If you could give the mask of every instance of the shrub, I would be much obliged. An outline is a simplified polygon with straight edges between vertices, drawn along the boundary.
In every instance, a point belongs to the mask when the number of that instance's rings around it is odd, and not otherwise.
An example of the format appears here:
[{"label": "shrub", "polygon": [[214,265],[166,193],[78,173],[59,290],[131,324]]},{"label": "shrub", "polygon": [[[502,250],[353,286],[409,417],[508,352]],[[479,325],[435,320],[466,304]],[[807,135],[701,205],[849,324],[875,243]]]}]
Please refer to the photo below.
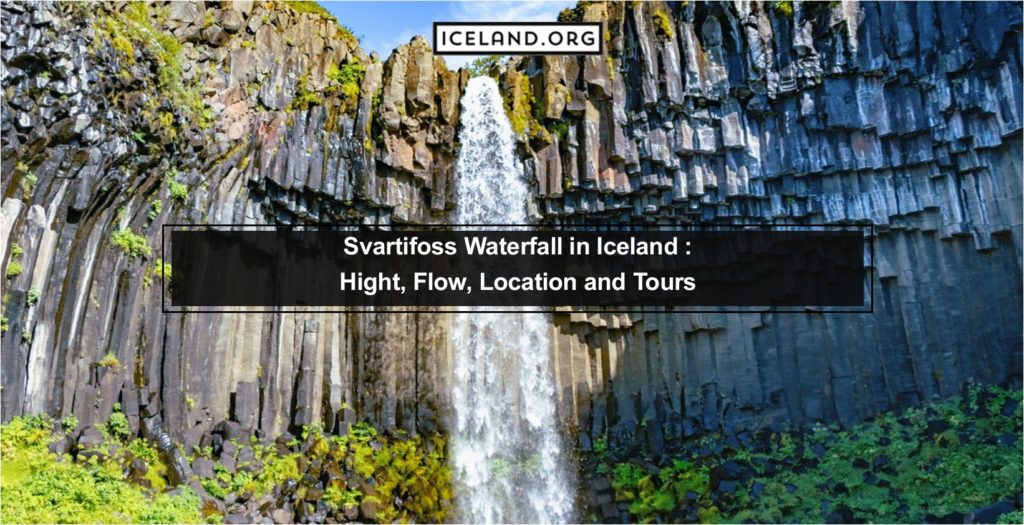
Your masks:
[{"label": "shrub", "polygon": [[497,55],[479,57],[470,62],[466,67],[472,77],[488,75],[492,67],[500,63],[502,59]]},{"label": "shrub", "polygon": [[126,416],[119,410],[119,405],[111,415],[107,423],[101,426],[101,430],[108,436],[122,442],[126,441],[132,436],[132,432]]},{"label": "shrub", "polygon": [[127,255],[131,258],[142,257],[148,257],[153,253],[147,239],[143,236],[135,234],[128,228],[113,233],[111,240],[114,245],[118,247]]}]

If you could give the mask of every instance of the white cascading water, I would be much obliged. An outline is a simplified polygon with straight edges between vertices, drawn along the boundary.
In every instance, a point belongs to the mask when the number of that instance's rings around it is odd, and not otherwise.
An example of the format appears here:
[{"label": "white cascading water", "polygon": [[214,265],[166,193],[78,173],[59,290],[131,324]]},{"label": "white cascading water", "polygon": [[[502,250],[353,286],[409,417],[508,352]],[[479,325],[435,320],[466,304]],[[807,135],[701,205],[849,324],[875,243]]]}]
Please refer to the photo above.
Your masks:
[{"label": "white cascading water", "polygon": [[[461,520],[469,522],[544,523],[571,521],[573,494],[569,482],[558,429],[550,357],[549,314],[537,313],[461,313],[454,316],[452,331],[454,354],[453,406],[456,419],[452,435],[452,459],[459,490],[455,497]],[[487,76],[471,78],[462,98],[460,148],[456,168],[456,224],[526,224],[529,188],[514,157],[513,131],[503,108],[497,84]]]}]

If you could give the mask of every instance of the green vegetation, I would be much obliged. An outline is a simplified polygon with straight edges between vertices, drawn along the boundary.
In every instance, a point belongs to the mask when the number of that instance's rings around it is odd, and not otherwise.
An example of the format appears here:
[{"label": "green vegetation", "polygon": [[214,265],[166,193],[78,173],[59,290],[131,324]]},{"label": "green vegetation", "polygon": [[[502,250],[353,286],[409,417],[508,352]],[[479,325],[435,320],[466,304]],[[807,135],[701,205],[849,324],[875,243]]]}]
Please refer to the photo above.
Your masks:
[{"label": "green vegetation", "polygon": [[37,304],[39,300],[40,296],[40,291],[37,287],[33,286],[27,293],[26,302],[28,306],[33,306]]},{"label": "green vegetation", "polygon": [[[832,512],[848,512],[853,518],[870,522],[921,522],[927,514],[942,516],[984,507],[1002,500],[1017,498],[1022,489],[1021,391],[973,386],[965,398],[957,398],[900,413],[886,413],[843,432],[833,427],[817,427],[812,432],[772,434],[766,446],[741,446],[715,453],[713,446],[724,441],[721,437],[705,436],[693,451],[681,453],[654,471],[635,462],[617,461],[606,445],[594,446],[598,473],[609,475],[617,501],[628,503],[630,515],[641,522],[664,521],[668,515],[706,522],[824,522]],[[1018,516],[1004,516],[1008,520],[1020,523]]]},{"label": "green vegetation", "polygon": [[171,178],[168,182],[168,194],[171,199],[178,202],[183,203],[185,202],[188,196],[188,188],[185,184]]},{"label": "green vegetation", "polygon": [[[187,200],[189,193],[189,189],[187,185],[178,180],[179,173],[176,169],[172,167],[164,178],[168,186],[168,195],[172,200],[183,204]],[[157,208],[156,214],[159,214],[159,210],[162,209],[162,202]],[[150,213],[153,214],[152,203]]]},{"label": "green vegetation", "polygon": [[155,275],[163,280],[170,280],[172,276],[172,267],[169,263],[165,263],[162,259],[157,259],[154,268],[154,275]]},{"label": "green vegetation", "polygon": [[116,369],[120,367],[120,363],[116,355],[112,352],[108,352],[97,363],[98,366],[112,369]]},{"label": "green vegetation", "polygon": [[674,30],[672,22],[668,13],[658,8],[652,15],[656,30],[660,35],[669,39],[674,38]]},{"label": "green vegetation", "polygon": [[771,7],[777,12],[789,18],[792,18],[794,11],[794,6],[792,0],[777,0],[772,2]]},{"label": "green vegetation", "polygon": [[333,15],[317,2],[305,0],[288,0],[283,3],[297,13],[309,13],[332,21],[338,26],[341,37],[345,40],[348,45],[353,48],[359,46],[359,37],[356,36],[349,27],[341,24],[334,15]]},{"label": "green vegetation", "polygon": [[[174,127],[174,114],[159,110],[160,101],[164,100],[172,107],[179,108],[186,119],[194,119],[200,128],[207,128],[212,122],[212,112],[203,101],[198,79],[188,84],[183,78],[183,45],[174,34],[159,30],[168,15],[168,9],[162,6],[151,13],[149,4],[145,2],[128,2],[122,11],[99,15],[94,20],[92,25],[95,37],[94,45],[99,46],[107,44],[123,57],[128,65],[134,65],[139,57],[145,57],[151,61],[156,72],[157,86],[162,97],[154,97],[143,110],[143,115],[155,129],[164,129],[172,140],[178,134]],[[133,77],[127,69],[123,72],[127,81]]]},{"label": "green vegetation", "polygon": [[[200,523],[199,500],[187,486],[177,496],[160,492],[161,488],[147,489],[124,480],[123,469],[136,457],[144,457],[155,477],[158,473],[159,455],[151,444],[139,439],[126,442],[113,435],[107,435],[103,446],[95,454],[80,454],[77,462],[67,455],[55,455],[46,448],[50,442],[63,437],[63,433],[52,433],[53,421],[43,416],[15,418],[0,429],[0,453],[3,497],[0,506],[4,523]],[[104,454],[116,448],[115,454]]]},{"label": "green vegetation", "polygon": [[492,67],[493,67],[501,63],[502,59],[499,55],[492,55],[488,56],[482,56],[475,59],[466,66],[471,76],[474,77],[488,75]]},{"label": "green vegetation", "polygon": [[38,178],[33,171],[29,170],[26,164],[19,162],[16,166],[16,171],[22,174],[19,184],[24,196],[28,197],[38,182]]},{"label": "green vegetation", "polygon": [[527,131],[531,122],[536,122],[532,110],[534,99],[529,79],[526,75],[520,74],[514,77],[510,76],[508,80],[518,84],[508,91],[508,97],[503,90],[506,113],[515,134],[520,135]]},{"label": "green vegetation", "polygon": [[328,92],[338,93],[341,99],[342,107],[342,111],[354,111],[359,97],[360,89],[365,73],[365,67],[361,64],[357,62],[345,62],[340,68],[333,64],[329,65],[326,75],[327,79],[332,83],[328,88]]},{"label": "green vegetation", "polygon": [[152,255],[152,250],[147,240],[144,236],[135,234],[129,227],[114,233],[111,238],[112,243],[119,248],[127,255],[131,258],[141,257],[146,258]]},{"label": "green vegetation", "polygon": [[557,18],[558,22],[577,22],[582,21],[585,7],[590,2],[580,1],[572,8],[566,8],[561,10]]},{"label": "green vegetation", "polygon": [[318,94],[314,91],[309,89],[308,85],[311,73],[307,72],[297,80],[294,97],[289,107],[290,110],[306,109],[311,106],[316,105],[320,105],[322,102]]},{"label": "green vegetation", "polygon": [[[65,418],[54,432],[55,423],[45,416],[19,417],[0,429],[0,458],[2,462],[4,522],[33,523],[181,523],[218,522],[222,517],[214,506],[206,505],[187,487],[174,496],[167,492],[169,467],[153,443],[135,437],[127,418],[116,403],[108,422],[96,426],[102,435],[102,444],[72,456],[52,454],[46,446],[70,433],[78,424],[74,416]],[[197,480],[209,497],[222,500],[234,494],[256,499],[286,485],[300,500],[312,486],[306,486],[307,468],[324,466],[334,473],[323,489],[322,499],[332,510],[350,510],[367,501],[375,507],[377,522],[444,522],[450,507],[451,491],[450,474],[444,458],[445,442],[441,435],[430,438],[379,434],[372,426],[362,423],[354,425],[346,436],[326,435],[317,427],[305,427],[301,436],[288,444],[291,450],[283,451],[276,444],[264,444],[255,439],[248,443],[234,443],[235,447],[249,446],[253,453],[234,473],[218,462],[213,465],[214,477]],[[143,476],[125,474],[137,458],[148,466]],[[212,448],[196,449],[195,456],[212,457]],[[354,476],[366,481],[353,484]]]},{"label": "green vegetation", "polygon": [[163,203],[160,199],[154,199],[150,201],[150,208],[147,214],[147,219],[151,222],[155,220],[159,216],[162,211],[162,207]]},{"label": "green vegetation", "polygon": [[6,270],[6,279],[12,279],[20,275],[23,271],[21,260],[23,253],[22,247],[17,243],[11,243],[11,253]]},{"label": "green vegetation", "polygon": [[22,273],[23,269],[19,261],[15,260],[11,260],[8,264],[6,272],[6,277],[9,279],[16,277]]}]

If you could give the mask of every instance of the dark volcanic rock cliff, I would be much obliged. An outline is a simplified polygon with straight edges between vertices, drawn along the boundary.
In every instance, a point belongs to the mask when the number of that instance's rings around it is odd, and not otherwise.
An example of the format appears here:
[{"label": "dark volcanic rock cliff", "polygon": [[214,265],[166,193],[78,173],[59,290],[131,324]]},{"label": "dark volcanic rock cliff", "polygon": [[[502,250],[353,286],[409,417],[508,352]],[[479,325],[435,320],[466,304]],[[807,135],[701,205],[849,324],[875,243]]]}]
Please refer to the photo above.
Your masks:
[{"label": "dark volcanic rock cliff", "polygon": [[[1021,373],[1021,6],[1013,3],[583,3],[565,18],[606,21],[606,57],[523,57],[498,72],[537,198],[531,205],[537,220],[568,223],[875,223],[875,314],[587,315],[565,311],[554,314],[556,377],[564,416],[584,431],[661,446],[662,440],[703,430],[838,420],[843,423],[957,391],[965,381],[1019,381]],[[73,413],[86,424],[105,419],[118,401],[136,425],[140,411],[157,411],[173,434],[191,444],[225,418],[271,435],[317,420],[329,428],[359,418],[411,430],[436,429],[448,411],[448,317],[438,314],[161,314],[162,261],[156,261],[162,223],[444,222],[451,208],[460,95],[469,74],[449,71],[421,38],[399,48],[383,62],[367,56],[334,21],[289,4],[208,2],[139,5],[5,4],[3,14],[3,204],[0,226],[5,273],[2,397],[4,419],[32,412]]]}]

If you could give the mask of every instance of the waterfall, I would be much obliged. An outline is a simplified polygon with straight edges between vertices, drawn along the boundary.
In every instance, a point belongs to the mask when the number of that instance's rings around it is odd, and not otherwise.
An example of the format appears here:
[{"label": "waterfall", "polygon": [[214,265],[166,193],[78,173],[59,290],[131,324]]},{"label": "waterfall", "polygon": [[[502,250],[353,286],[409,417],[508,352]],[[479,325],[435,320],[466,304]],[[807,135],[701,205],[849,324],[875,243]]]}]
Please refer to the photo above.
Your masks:
[{"label": "waterfall", "polygon": [[[457,313],[453,321],[454,377],[452,392],[455,424],[451,434],[453,467],[460,489],[456,496],[460,520],[471,522],[503,522],[528,523],[571,521],[574,493],[568,479],[557,422],[550,356],[549,313]],[[496,82],[487,76],[471,78],[463,96],[456,183],[457,203],[455,222],[459,224],[526,224],[529,188],[514,157],[513,131],[504,111]]]}]

